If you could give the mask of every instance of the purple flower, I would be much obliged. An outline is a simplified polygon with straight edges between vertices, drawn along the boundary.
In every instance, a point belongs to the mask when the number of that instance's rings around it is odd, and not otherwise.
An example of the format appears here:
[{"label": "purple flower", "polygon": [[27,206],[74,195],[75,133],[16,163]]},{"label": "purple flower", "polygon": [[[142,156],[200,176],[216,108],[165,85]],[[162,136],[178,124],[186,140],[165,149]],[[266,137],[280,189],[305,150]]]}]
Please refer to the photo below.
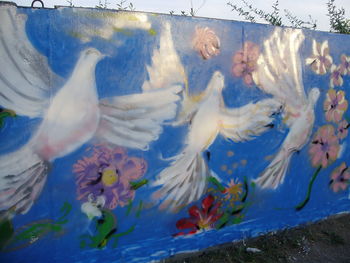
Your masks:
[{"label": "purple flower", "polygon": [[130,182],[138,179],[145,174],[147,167],[147,163],[142,159],[134,157],[129,157],[124,149],[120,147],[111,148],[104,145],[99,145],[94,147],[92,156],[83,158],[75,163],[73,167],[73,171],[77,176],[76,182],[77,184],[77,199],[87,202],[92,198],[95,199],[102,196],[105,200],[104,207],[111,209],[121,206],[122,207],[128,204],[129,201],[134,199],[135,191],[130,187]]},{"label": "purple flower", "polygon": [[337,137],[335,134],[334,127],[331,125],[326,125],[319,128],[317,132],[312,141],[309,151],[311,158],[312,165],[315,167],[321,166],[325,168],[337,159],[340,148],[339,142]]},{"label": "purple flower", "polygon": [[343,54],[341,56],[341,62],[342,60],[340,67],[339,65],[340,71],[340,73],[343,75],[349,74],[350,76],[350,56],[347,56]]},{"label": "purple flower", "polygon": [[332,121],[337,123],[341,121],[342,118],[348,107],[348,102],[345,97],[345,92],[343,91],[336,91],[335,89],[331,89],[327,92],[326,99],[324,102],[324,109],[326,113],[325,115],[327,121]]},{"label": "purple flower", "polygon": [[339,139],[344,139],[346,138],[348,134],[348,130],[350,126],[350,124],[345,120],[342,121],[338,123],[337,135]]},{"label": "purple flower", "polygon": [[253,79],[252,74],[253,72],[256,68],[257,61],[259,56],[259,46],[249,41],[244,43],[243,49],[239,50],[233,57],[233,63],[232,72],[234,76],[238,77],[242,77],[245,84],[249,86],[253,84]]},{"label": "purple flower", "polygon": [[343,84],[343,79],[341,75],[341,70],[340,66],[332,65],[330,71],[331,71],[330,80],[330,85],[333,89],[334,86],[342,86]]},{"label": "purple flower", "polygon": [[350,178],[350,171],[344,161],[343,163],[332,172],[331,177],[330,186],[334,192],[338,192],[340,190],[345,190],[348,186],[348,185]]}]

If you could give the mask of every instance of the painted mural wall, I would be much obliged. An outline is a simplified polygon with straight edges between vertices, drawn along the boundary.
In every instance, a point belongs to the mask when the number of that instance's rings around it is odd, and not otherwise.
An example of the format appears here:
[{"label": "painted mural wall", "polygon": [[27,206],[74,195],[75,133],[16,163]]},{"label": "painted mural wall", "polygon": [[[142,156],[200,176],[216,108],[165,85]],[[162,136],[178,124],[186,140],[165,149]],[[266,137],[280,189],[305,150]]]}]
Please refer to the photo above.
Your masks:
[{"label": "painted mural wall", "polygon": [[45,9],[22,8],[2,3],[0,7],[0,232],[1,262],[65,262],[146,262],[162,259],[181,252],[193,251],[325,218],[330,215],[349,211],[350,156],[348,131],[350,120],[348,101],[350,82],[350,36],[238,22],[134,12],[120,12],[96,9],[69,8]]}]

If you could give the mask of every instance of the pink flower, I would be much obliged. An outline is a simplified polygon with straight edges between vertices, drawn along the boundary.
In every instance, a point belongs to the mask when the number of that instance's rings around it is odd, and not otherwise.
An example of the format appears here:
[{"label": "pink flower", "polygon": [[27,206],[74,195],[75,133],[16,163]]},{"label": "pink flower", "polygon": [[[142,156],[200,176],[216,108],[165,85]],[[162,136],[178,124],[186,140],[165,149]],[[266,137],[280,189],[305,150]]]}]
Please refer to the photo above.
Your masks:
[{"label": "pink flower", "polygon": [[344,161],[339,167],[335,168],[331,175],[330,187],[331,187],[334,192],[338,192],[339,190],[343,190],[343,191],[348,187],[349,183],[350,175],[350,171]]},{"label": "pink flower", "polygon": [[348,103],[346,99],[345,100],[345,95],[344,91],[337,91],[333,89],[330,89],[327,94],[326,99],[324,103],[324,109],[326,112],[326,119],[327,121],[340,122],[344,113],[347,109],[348,107]]},{"label": "pink flower", "polygon": [[124,207],[130,200],[134,200],[135,192],[131,187],[130,182],[138,179],[146,173],[147,166],[146,162],[142,159],[134,157],[129,157],[124,149],[120,147],[111,148],[107,146],[101,145],[94,147],[92,156],[83,158],[75,163],[73,167],[73,171],[77,176],[77,199],[87,202],[91,199],[97,200],[99,197],[103,197],[105,201],[104,206],[112,210],[118,206]]},{"label": "pink flower", "polygon": [[337,135],[339,139],[343,139],[347,137],[348,133],[348,129],[350,126],[350,124],[345,120],[344,120],[339,123],[338,122],[338,127],[337,131],[338,131]]},{"label": "pink flower", "polygon": [[242,77],[245,84],[248,85],[252,85],[253,83],[253,79],[252,74],[253,72],[256,68],[257,61],[259,56],[259,46],[249,41],[244,43],[243,49],[239,50],[233,57],[233,66],[232,71],[234,76],[238,77]]},{"label": "pink flower", "polygon": [[312,141],[309,151],[311,158],[312,165],[316,167],[321,165],[324,169],[330,164],[336,160],[340,149],[338,138],[335,135],[334,127],[331,125],[326,125],[319,128],[317,132]]},{"label": "pink flower", "polygon": [[324,75],[330,68],[332,64],[333,60],[329,53],[328,41],[324,41],[322,44],[318,43],[314,40],[313,39],[312,49],[313,53],[310,57],[306,59],[306,63],[311,66],[312,70],[317,74]]},{"label": "pink flower", "polygon": [[193,39],[193,45],[194,49],[198,51],[204,59],[208,59],[219,54],[220,52],[220,41],[214,31],[207,27],[203,28],[197,27],[196,30],[195,35]]},{"label": "pink flower", "polygon": [[331,71],[330,80],[330,85],[333,89],[334,86],[342,86],[343,84],[343,79],[341,75],[341,71],[340,66],[332,65],[330,71]]},{"label": "pink flower", "polygon": [[350,56],[347,56],[343,54],[341,56],[341,62],[342,60],[340,67],[339,65],[340,71],[340,73],[343,75],[349,74],[350,76]]}]

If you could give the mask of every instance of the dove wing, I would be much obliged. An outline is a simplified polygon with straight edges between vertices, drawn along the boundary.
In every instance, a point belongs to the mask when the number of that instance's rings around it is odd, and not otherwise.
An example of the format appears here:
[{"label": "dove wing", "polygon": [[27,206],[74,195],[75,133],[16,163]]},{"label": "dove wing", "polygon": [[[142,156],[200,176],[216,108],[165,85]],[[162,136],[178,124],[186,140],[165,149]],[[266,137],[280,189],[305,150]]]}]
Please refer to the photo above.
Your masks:
[{"label": "dove wing", "polygon": [[104,99],[100,101],[101,118],[99,127],[97,131],[97,137],[117,145],[145,150],[147,150],[150,142],[158,139],[159,134],[162,132],[162,126],[166,120],[171,120],[176,116],[177,110],[177,102],[181,99],[179,95],[183,88],[185,81],[185,72],[178,55],[174,47],[171,32],[170,24],[166,23],[160,37],[160,46],[154,50],[152,58],[152,65],[147,67],[149,79],[144,82],[142,86],[143,93],[115,97]]},{"label": "dove wing", "polygon": [[182,90],[182,86],[172,86],[172,87],[154,90],[144,93],[108,98],[100,101],[100,108],[101,114],[99,127],[96,135],[110,143],[126,147],[147,150],[150,142],[158,139],[159,134],[162,132],[162,125],[165,120],[173,119],[176,114],[177,108],[176,102],[180,100],[178,93]]},{"label": "dove wing", "polygon": [[47,106],[51,79],[54,77],[54,74],[50,71],[46,57],[40,54],[32,45],[28,39],[25,31],[25,27],[27,16],[23,14],[17,14],[16,7],[3,5],[0,9],[0,65],[1,69],[0,74],[0,103],[1,107],[14,110],[17,114],[32,117],[40,117]]},{"label": "dove wing", "polygon": [[273,127],[272,124],[273,120],[272,115],[280,110],[281,106],[279,102],[274,99],[265,99],[254,103],[250,103],[241,107],[237,108],[225,108],[221,109],[219,124],[220,122],[220,134],[226,138],[230,139],[235,142],[240,142],[249,140],[253,139],[269,129],[269,128]]},{"label": "dove wing", "polygon": [[142,87],[142,91],[147,91],[171,86],[177,84],[182,85],[186,85],[187,79],[185,71],[180,59],[175,49],[171,33],[171,27],[169,23],[165,23],[160,38],[160,42],[159,49],[156,48],[153,52],[152,59],[152,66],[146,66],[149,77],[149,80],[145,81]]},{"label": "dove wing", "polygon": [[300,29],[286,29],[276,28],[271,37],[264,42],[264,51],[260,56],[257,63],[257,68],[253,75],[255,81],[262,90],[272,95],[280,101],[291,107],[299,108],[301,106],[306,104],[307,100],[304,89],[302,79],[302,68],[298,51],[305,37]]}]

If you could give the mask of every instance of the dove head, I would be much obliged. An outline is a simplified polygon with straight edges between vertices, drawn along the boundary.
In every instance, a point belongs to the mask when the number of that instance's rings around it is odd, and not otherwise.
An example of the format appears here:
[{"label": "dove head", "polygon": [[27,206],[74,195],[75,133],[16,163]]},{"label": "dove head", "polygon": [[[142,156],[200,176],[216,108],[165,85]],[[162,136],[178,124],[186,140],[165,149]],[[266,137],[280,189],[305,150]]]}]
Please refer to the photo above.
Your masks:
[{"label": "dove head", "polygon": [[320,90],[317,88],[312,88],[309,93],[308,98],[309,102],[311,105],[315,105],[317,102],[319,98],[320,94]]},{"label": "dove head", "polygon": [[93,63],[96,63],[104,57],[106,56],[101,53],[101,52],[94,48],[88,48],[83,51],[82,51],[81,55],[81,59],[85,61],[89,61]]},{"label": "dove head", "polygon": [[221,92],[224,87],[224,77],[222,73],[218,71],[215,71],[210,81],[208,86],[211,90]]}]

